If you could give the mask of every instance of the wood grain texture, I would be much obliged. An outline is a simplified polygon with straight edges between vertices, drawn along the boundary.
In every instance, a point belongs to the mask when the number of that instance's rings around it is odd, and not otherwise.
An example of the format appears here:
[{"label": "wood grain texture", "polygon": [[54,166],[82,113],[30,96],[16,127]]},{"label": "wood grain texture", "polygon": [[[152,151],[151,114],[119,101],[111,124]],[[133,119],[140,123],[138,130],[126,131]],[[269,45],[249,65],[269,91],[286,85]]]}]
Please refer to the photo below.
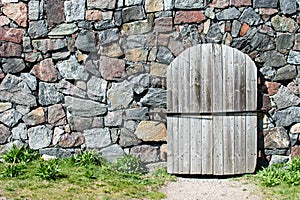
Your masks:
[{"label": "wood grain texture", "polygon": [[257,74],[255,64],[248,56],[237,50],[227,46],[216,44],[201,44],[186,50],[173,61],[169,67],[167,72],[168,100],[168,111],[178,113],[202,113],[221,112],[223,115],[170,115],[167,117],[168,129],[168,172],[175,174],[198,174],[227,175],[249,173],[253,173],[256,165],[257,133],[257,118],[256,113],[242,113],[234,114],[225,112],[256,110],[257,100]]}]

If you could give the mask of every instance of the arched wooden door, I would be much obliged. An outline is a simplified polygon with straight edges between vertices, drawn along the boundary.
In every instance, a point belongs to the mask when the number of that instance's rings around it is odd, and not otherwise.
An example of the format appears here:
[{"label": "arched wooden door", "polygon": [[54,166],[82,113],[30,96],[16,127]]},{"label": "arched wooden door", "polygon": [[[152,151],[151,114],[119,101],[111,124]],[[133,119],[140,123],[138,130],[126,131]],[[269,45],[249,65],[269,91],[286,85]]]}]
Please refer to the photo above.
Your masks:
[{"label": "arched wooden door", "polygon": [[170,65],[167,72],[168,102],[168,115],[167,119],[168,133],[168,172],[174,174],[189,174],[228,175],[248,173],[253,173],[256,167],[257,145],[257,70],[253,61],[245,54],[236,49],[224,45],[214,44],[201,44],[186,50],[175,59]]}]

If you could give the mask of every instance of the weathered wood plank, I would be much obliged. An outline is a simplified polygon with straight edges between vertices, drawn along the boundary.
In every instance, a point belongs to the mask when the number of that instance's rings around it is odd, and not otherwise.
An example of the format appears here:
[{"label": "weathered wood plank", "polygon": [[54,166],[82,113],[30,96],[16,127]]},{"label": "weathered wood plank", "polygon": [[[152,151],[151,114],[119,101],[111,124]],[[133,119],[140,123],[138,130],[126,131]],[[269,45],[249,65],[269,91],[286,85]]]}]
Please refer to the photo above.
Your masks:
[{"label": "weathered wood plank", "polygon": [[[223,74],[222,69],[223,71],[222,62],[222,49],[220,45],[213,45],[213,53],[212,78],[213,87],[212,90],[213,91],[212,98],[212,111],[215,112],[223,112],[223,79],[222,81]],[[223,116],[213,116],[213,124],[212,128],[213,132],[213,147],[214,173],[216,175],[223,175]]]},{"label": "weathered wood plank", "polygon": [[[200,68],[200,60],[201,50],[200,46],[196,46],[190,49],[190,83],[191,81],[190,90],[190,98],[191,112],[200,112],[201,101],[200,96],[200,83],[201,75],[199,70]],[[194,116],[193,115],[190,119],[191,132],[191,154],[190,152],[191,160],[191,166],[190,173],[193,174],[201,174],[202,169],[201,171],[202,166],[201,161],[201,141],[202,137],[201,126],[201,121],[198,117]]]},{"label": "weathered wood plank", "polygon": [[[212,75],[212,65],[213,59],[212,44],[205,44],[201,46],[202,51],[201,58],[201,67],[202,77],[200,86],[202,106],[200,112],[212,112],[211,98],[212,100],[212,83],[211,79]],[[201,128],[202,136],[202,174],[213,174],[213,148],[212,144],[213,140],[212,121],[212,116],[203,116],[201,118],[202,124]]]},{"label": "weathered wood plank", "polygon": [[[223,102],[223,109],[227,111],[233,111],[234,109],[233,102],[234,84],[233,53],[232,49],[227,46],[223,46],[223,58],[222,56],[223,62],[223,98],[225,98]],[[229,175],[234,174],[234,116],[223,116],[223,150],[224,174],[225,174]]]},{"label": "weathered wood plank", "polygon": [[[246,154],[246,173],[252,173],[255,171],[257,155],[257,115],[255,112],[252,116],[247,116],[246,121]],[[257,102],[257,70],[253,61],[248,57],[246,57],[246,101],[247,99],[246,106],[246,110],[255,110],[257,109],[256,104],[257,106],[256,100]]]},{"label": "weathered wood plank", "polygon": [[[168,173],[174,173],[174,149],[173,145],[174,137],[173,138],[174,132],[174,128],[173,128],[175,124],[174,125],[173,117],[167,117],[167,137],[169,142],[168,143],[167,161],[168,159],[167,169]],[[172,72],[175,67],[174,67],[172,63],[168,68],[167,73],[167,97],[167,109],[169,112],[173,112],[174,105],[173,102],[173,96],[175,96],[172,89],[174,86],[174,81]]]}]

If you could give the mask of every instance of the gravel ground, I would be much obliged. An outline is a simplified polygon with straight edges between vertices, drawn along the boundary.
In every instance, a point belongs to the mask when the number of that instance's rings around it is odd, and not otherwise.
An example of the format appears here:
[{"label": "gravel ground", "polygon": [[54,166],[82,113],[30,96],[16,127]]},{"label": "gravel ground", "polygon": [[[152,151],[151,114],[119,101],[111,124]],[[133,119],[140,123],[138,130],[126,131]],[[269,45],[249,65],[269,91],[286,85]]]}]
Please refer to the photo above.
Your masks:
[{"label": "gravel ground", "polygon": [[254,200],[262,200],[262,194],[257,186],[254,185],[243,180],[221,179],[212,179],[182,178],[178,178],[176,182],[171,182],[160,190],[167,195],[167,200],[241,200],[245,199]]}]

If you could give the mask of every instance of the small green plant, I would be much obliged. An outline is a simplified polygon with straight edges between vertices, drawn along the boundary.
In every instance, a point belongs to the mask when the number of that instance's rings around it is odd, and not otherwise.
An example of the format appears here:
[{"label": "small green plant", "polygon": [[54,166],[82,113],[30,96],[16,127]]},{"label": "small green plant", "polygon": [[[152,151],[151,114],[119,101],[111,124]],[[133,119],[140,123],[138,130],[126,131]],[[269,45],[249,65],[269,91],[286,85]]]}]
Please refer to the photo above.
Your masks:
[{"label": "small green plant", "polygon": [[117,161],[113,164],[113,168],[119,172],[131,174],[139,173],[143,174],[147,172],[147,170],[145,166],[141,161],[140,157],[132,155],[126,155],[128,156],[123,156],[117,159]]},{"label": "small green plant", "polygon": [[3,165],[3,169],[4,168],[2,172],[1,173],[2,177],[16,177],[22,174],[23,174],[23,170],[25,169],[25,165],[21,164],[11,163],[7,163]]},{"label": "small green plant", "polygon": [[300,157],[296,157],[293,161],[286,164],[281,164],[275,165],[265,168],[257,173],[257,175],[259,178],[263,186],[271,187],[282,184],[295,185],[299,185],[300,183]]},{"label": "small green plant", "polygon": [[37,159],[39,156],[39,155],[36,151],[29,149],[24,146],[20,148],[17,148],[14,144],[12,148],[12,149],[2,156],[4,162],[13,163],[30,162]]},{"label": "small green plant", "polygon": [[101,165],[101,162],[104,162],[103,159],[99,158],[96,154],[90,151],[85,151],[87,152],[80,152],[80,153],[69,158],[69,161],[75,165],[76,166],[82,166],[97,165]]},{"label": "small green plant", "polygon": [[59,165],[59,161],[56,159],[51,160],[42,162],[41,162],[37,171],[37,176],[38,176],[43,179],[48,180],[54,180],[60,177],[62,177],[61,170]]}]

